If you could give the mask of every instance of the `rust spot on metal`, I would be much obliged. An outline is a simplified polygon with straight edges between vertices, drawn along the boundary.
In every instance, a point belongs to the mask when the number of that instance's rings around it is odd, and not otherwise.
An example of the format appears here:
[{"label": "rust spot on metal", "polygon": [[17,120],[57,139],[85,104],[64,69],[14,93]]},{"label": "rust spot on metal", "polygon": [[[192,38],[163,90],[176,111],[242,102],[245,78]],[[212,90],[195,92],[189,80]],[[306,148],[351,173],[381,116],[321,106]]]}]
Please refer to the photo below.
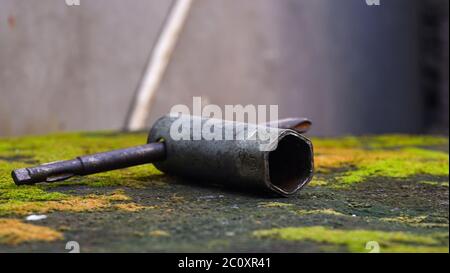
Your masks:
[{"label": "rust spot on metal", "polygon": [[12,15],[10,15],[7,20],[8,22],[8,26],[12,29],[14,29],[16,26],[16,17]]}]

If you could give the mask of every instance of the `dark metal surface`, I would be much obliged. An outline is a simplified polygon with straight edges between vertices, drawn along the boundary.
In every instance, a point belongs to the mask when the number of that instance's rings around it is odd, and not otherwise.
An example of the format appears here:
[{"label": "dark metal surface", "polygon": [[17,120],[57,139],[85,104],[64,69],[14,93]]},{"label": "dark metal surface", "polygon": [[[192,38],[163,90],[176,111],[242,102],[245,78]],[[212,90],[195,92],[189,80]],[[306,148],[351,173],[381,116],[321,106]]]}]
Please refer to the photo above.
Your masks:
[{"label": "dark metal surface", "polygon": [[[148,144],[124,149],[83,156],[70,160],[49,163],[34,167],[12,170],[12,178],[17,185],[27,185],[42,182],[54,182],[64,180],[77,175],[85,175],[150,163],[154,163],[157,168],[166,173],[211,183],[218,183],[242,188],[246,190],[262,190],[274,192],[286,196],[293,194],[310,181],[313,174],[313,154],[312,143],[298,132],[305,132],[312,123],[305,118],[290,118],[267,124],[270,127],[188,116],[184,116],[180,119],[189,122],[197,121],[202,125],[211,121],[229,134],[233,136],[232,140],[207,140],[203,136],[198,140],[194,140],[193,135],[200,132],[201,128],[192,129],[188,132],[190,140],[173,140],[170,134],[170,129],[174,121],[181,118],[164,116],[155,123],[150,132],[148,140]],[[249,136],[256,132],[259,127],[269,131],[276,136],[277,147],[272,150],[260,150],[265,141],[255,139],[239,139],[238,134],[246,132]],[[274,128],[275,125],[281,128],[292,128],[295,130]]]},{"label": "dark metal surface", "polygon": [[[268,129],[276,136],[278,145],[274,151],[261,151],[261,145],[267,143],[257,138],[253,139],[247,138],[243,139],[237,136],[245,131],[249,137],[258,131],[258,126],[249,124],[232,122],[191,116],[175,117],[166,116],[159,119],[153,126],[150,132],[148,142],[151,143],[163,139],[166,146],[167,159],[153,164],[163,172],[208,183],[216,183],[240,188],[249,191],[269,191],[285,196],[291,195],[307,184],[311,180],[313,173],[313,150],[311,141],[294,130],[273,128]],[[224,136],[228,134],[233,136],[233,140],[207,140],[203,136],[198,140],[193,140],[195,135],[201,135],[198,131],[207,123],[220,127]],[[186,124],[192,123],[189,140],[173,140],[170,134],[170,129],[174,122]],[[194,126],[195,123],[203,126]]]}]

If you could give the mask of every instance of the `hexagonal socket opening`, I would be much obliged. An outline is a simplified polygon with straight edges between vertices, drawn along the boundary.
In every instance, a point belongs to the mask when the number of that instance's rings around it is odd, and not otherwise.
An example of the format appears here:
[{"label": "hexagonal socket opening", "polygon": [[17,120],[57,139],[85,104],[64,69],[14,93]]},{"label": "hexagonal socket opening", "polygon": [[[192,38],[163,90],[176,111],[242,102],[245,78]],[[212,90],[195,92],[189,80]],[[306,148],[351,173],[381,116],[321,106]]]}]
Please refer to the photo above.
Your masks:
[{"label": "hexagonal socket opening", "polygon": [[269,153],[269,169],[270,181],[275,190],[285,195],[289,195],[294,193],[311,179],[313,174],[313,158],[312,144],[305,138],[292,134],[287,134],[279,140],[277,148]]}]

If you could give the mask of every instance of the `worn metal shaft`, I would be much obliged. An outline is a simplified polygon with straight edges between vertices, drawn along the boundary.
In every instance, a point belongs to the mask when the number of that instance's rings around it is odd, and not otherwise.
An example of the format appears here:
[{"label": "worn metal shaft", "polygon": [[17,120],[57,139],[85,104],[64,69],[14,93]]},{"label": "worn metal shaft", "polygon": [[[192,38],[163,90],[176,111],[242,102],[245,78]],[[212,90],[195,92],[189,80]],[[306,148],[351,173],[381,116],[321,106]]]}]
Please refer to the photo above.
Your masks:
[{"label": "worn metal shaft", "polygon": [[[74,176],[86,175],[150,163],[154,163],[157,168],[164,172],[203,181],[207,180],[211,182],[248,188],[255,188],[264,189],[284,195],[290,195],[305,185],[312,177],[313,164],[312,145],[310,141],[299,133],[307,130],[311,124],[308,120],[299,118],[292,118],[280,120],[276,123],[268,123],[266,128],[275,126],[279,127],[268,130],[275,134],[278,146],[274,149],[269,151],[261,150],[262,141],[249,139],[239,139],[238,135],[244,131],[250,134],[261,126],[188,116],[184,116],[178,119],[170,116],[165,116],[157,121],[151,129],[147,144],[134,147],[78,157],[74,159],[49,163],[38,166],[12,170],[12,178],[17,185],[28,185],[43,182],[54,182],[64,180]],[[196,140],[192,138],[197,134],[199,129],[192,128],[188,133],[191,140],[174,140],[169,133],[175,120],[185,122],[191,123],[198,122],[202,125],[208,122],[223,129],[233,137],[231,140],[208,140],[203,137]],[[279,128],[294,128],[292,130]]]},{"label": "worn metal shaft", "polygon": [[54,182],[64,180],[77,175],[86,175],[118,169],[155,162],[165,159],[165,145],[162,143],[152,143],[134,147],[78,157],[72,160],[60,161],[49,163],[34,167],[19,169],[12,171],[12,177],[16,185],[34,184],[41,182]]}]

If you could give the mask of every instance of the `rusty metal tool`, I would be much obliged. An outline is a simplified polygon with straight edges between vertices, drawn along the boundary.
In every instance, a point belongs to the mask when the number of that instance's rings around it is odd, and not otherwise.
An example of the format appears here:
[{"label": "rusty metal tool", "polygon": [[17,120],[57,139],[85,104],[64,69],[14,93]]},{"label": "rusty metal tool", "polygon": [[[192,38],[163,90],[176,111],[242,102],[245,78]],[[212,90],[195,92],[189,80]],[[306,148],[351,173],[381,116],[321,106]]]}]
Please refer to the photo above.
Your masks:
[{"label": "rusty metal tool", "polygon": [[[74,176],[81,176],[123,168],[144,164],[152,163],[162,172],[213,184],[220,184],[237,187],[247,191],[264,191],[273,192],[283,196],[292,195],[309,182],[313,175],[313,149],[311,141],[300,133],[307,131],[311,124],[309,120],[301,118],[292,118],[280,120],[276,123],[268,123],[263,126],[250,124],[218,120],[211,123],[211,119],[193,116],[182,116],[176,117],[168,115],[157,120],[150,131],[147,144],[134,147],[78,157],[74,159],[49,163],[38,166],[18,169],[12,171],[12,177],[16,185],[28,185],[43,182],[49,183],[65,180]],[[174,140],[170,134],[170,129],[174,123],[181,121],[185,123],[218,126],[234,138],[230,140],[207,140],[203,136],[196,140],[192,138],[199,129],[194,126],[188,131],[188,139]],[[239,138],[238,134],[245,132],[249,136],[261,129],[268,130],[275,138],[276,145],[271,144],[273,149],[261,150],[262,144],[268,144],[261,139]]]}]

